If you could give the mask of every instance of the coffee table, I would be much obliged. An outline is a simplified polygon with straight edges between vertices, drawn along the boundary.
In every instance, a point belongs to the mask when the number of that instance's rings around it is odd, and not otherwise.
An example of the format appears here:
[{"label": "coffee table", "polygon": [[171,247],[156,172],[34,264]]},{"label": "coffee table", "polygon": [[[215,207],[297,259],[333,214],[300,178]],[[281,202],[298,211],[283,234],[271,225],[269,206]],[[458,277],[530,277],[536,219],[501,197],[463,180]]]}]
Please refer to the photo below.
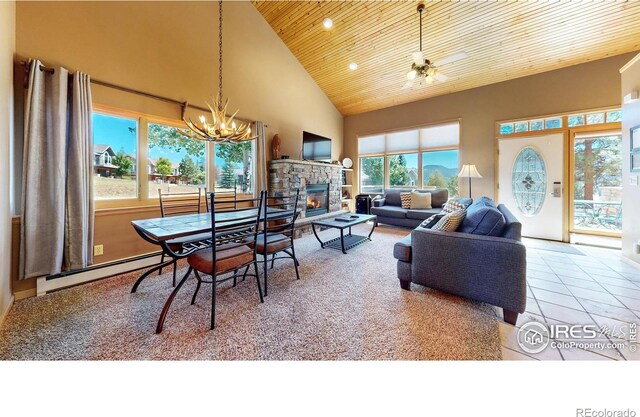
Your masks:
[{"label": "coffee table", "polygon": [[[324,220],[312,221],[312,227],[315,237],[320,243],[322,248],[329,248],[341,250],[343,254],[347,254],[347,250],[371,240],[371,236],[377,224],[377,215],[353,214],[347,214],[339,217],[342,218],[349,217],[353,220],[347,221],[341,221],[334,218]],[[316,226],[332,228],[340,230],[340,236],[336,238],[323,242],[319,237],[316,230]],[[351,227],[369,221],[373,221],[373,225],[371,230],[367,236],[358,235],[352,234]],[[345,229],[348,229],[348,233],[345,235]]]}]

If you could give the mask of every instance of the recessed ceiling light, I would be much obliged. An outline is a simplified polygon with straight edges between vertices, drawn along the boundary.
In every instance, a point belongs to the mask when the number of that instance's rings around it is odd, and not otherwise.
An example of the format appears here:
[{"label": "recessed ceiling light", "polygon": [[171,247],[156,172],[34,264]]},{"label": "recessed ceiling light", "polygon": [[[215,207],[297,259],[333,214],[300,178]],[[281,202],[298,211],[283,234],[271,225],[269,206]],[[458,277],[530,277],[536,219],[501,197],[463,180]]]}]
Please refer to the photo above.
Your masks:
[{"label": "recessed ceiling light", "polygon": [[332,19],[328,18],[325,18],[323,21],[323,26],[327,29],[328,29],[332,28],[333,24],[333,23]]},{"label": "recessed ceiling light", "polygon": [[349,64],[349,69],[353,71],[357,70],[358,66],[357,63],[354,62]]}]

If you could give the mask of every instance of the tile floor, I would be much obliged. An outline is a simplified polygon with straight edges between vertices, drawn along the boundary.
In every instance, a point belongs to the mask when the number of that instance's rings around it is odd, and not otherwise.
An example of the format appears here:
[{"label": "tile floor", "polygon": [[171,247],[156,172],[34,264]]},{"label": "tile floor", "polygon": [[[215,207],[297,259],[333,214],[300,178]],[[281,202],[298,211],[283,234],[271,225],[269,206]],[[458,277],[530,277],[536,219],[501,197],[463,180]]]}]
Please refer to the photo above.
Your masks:
[{"label": "tile floor", "polygon": [[614,332],[607,337],[611,342],[621,341],[624,336],[619,329],[628,329],[628,323],[640,323],[640,268],[623,260],[619,250],[538,241],[524,240],[527,247],[527,307],[525,313],[520,315],[516,326],[500,322],[500,330],[503,358],[509,360],[640,360],[640,351],[633,352],[628,348],[619,348],[584,350],[579,348],[563,349],[549,347],[539,354],[529,354],[521,350],[517,343],[518,328],[529,321],[537,321],[548,324],[594,324],[600,327],[606,326]]}]

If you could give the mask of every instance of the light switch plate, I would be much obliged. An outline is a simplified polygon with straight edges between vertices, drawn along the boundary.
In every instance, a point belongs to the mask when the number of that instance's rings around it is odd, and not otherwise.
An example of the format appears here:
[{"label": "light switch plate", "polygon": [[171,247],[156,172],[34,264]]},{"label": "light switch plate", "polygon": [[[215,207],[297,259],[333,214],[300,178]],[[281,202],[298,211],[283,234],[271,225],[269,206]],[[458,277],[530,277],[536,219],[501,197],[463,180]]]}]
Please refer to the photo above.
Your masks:
[{"label": "light switch plate", "polygon": [[638,176],[630,176],[630,185],[634,186],[638,186]]}]

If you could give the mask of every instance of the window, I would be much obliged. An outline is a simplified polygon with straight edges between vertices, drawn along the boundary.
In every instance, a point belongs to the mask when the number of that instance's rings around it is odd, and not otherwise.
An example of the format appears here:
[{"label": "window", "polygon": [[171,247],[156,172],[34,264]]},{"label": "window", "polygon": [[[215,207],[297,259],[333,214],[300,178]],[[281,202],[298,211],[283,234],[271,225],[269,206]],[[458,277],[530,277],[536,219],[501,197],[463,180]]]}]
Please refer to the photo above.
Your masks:
[{"label": "window", "polygon": [[546,119],[545,122],[545,129],[555,129],[562,128],[562,118],[558,117],[559,118],[554,118]]},{"label": "window", "polygon": [[200,188],[204,188],[206,181],[206,169],[205,165],[206,155],[206,148],[204,142],[188,138],[180,134],[177,128],[160,124],[148,123],[148,149],[147,176],[149,184],[148,198],[157,198],[159,188],[163,193],[196,191]]},{"label": "window", "polygon": [[459,150],[451,150],[424,152],[422,155],[422,161],[423,169],[422,173],[424,186],[434,186],[438,188],[445,188],[449,190],[449,196],[454,197],[458,195],[458,158]]},{"label": "window", "polygon": [[215,144],[215,177],[214,181],[215,189],[231,189],[235,188],[237,192],[249,193],[253,192],[253,179],[254,171],[253,162],[254,158],[253,141],[250,141],[236,144],[224,143]]},{"label": "window", "polygon": [[622,119],[622,113],[619,109],[615,111],[610,111],[606,113],[606,117],[607,123],[616,122],[620,122]]},{"label": "window", "polygon": [[388,157],[389,171],[389,183],[390,187],[415,187],[419,184],[418,177],[418,156],[417,152],[412,154],[406,154],[392,155]]},{"label": "window", "polygon": [[360,191],[363,193],[384,193],[384,157],[380,156],[376,156],[374,157],[360,157]]},{"label": "window", "polygon": [[558,115],[542,119],[538,119],[507,122],[498,122],[499,135],[512,135],[516,133],[523,133],[529,131],[533,132],[537,131],[561,129],[565,126],[569,128],[590,125],[594,125],[608,123],[620,122],[622,117],[621,109],[613,109],[611,110],[594,112],[563,115]]},{"label": "window", "polygon": [[543,130],[544,128],[544,124],[543,120],[533,120],[531,121],[530,122],[530,130],[532,131],[536,131]]},{"label": "window", "polygon": [[605,122],[605,114],[603,113],[590,113],[592,114],[587,114],[586,117],[587,124],[591,125],[592,124],[600,124]]},{"label": "window", "polygon": [[457,195],[458,146],[460,126],[458,122],[454,122],[420,128],[416,129],[359,137],[360,181],[360,192],[374,194],[383,193],[386,187],[403,188],[422,188],[426,186],[432,186],[449,189],[451,195]]},{"label": "window", "polygon": [[500,134],[503,135],[510,134],[514,133],[514,124],[512,123],[504,123],[500,125]]},{"label": "window", "polygon": [[526,132],[529,130],[528,126],[528,122],[524,121],[525,122],[516,122],[515,125],[515,132],[518,133],[522,132]]},{"label": "window", "polygon": [[568,116],[568,126],[571,127],[580,126],[585,124],[585,122],[584,115],[570,115],[572,116]]},{"label": "window", "polygon": [[94,192],[94,199],[100,200],[137,198],[138,193],[136,173],[137,155],[137,140],[138,124],[136,119],[114,116],[94,112],[93,116]]}]

